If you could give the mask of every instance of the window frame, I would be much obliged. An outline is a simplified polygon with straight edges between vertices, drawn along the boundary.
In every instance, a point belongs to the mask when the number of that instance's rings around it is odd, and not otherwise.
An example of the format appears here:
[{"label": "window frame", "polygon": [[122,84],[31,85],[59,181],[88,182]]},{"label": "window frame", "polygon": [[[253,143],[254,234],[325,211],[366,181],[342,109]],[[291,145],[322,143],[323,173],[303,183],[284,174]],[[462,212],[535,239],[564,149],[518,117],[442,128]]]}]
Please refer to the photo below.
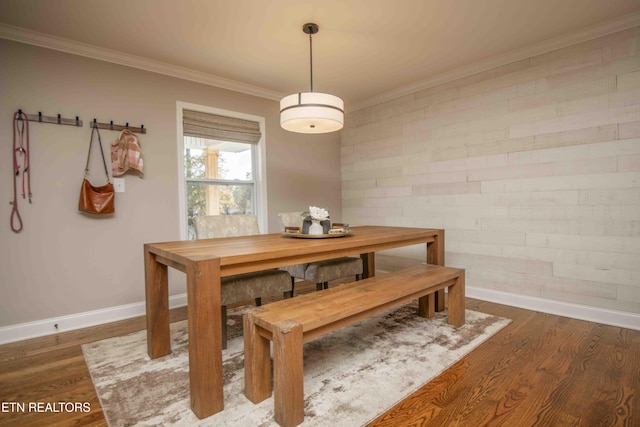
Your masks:
[{"label": "window frame", "polygon": [[[265,118],[244,113],[179,101],[178,100],[176,104],[177,120],[177,127],[178,175],[179,179],[178,196],[180,239],[184,240],[188,239],[187,209],[186,203],[187,181],[184,168],[184,160],[183,110],[190,110],[259,122],[261,134],[260,139],[254,148],[252,157],[254,177],[255,212],[261,233],[267,233],[267,193],[266,170],[266,139]],[[250,185],[246,181],[205,179],[202,181],[211,184],[215,180],[217,184]],[[199,181],[199,179],[192,179],[191,182]]]}]

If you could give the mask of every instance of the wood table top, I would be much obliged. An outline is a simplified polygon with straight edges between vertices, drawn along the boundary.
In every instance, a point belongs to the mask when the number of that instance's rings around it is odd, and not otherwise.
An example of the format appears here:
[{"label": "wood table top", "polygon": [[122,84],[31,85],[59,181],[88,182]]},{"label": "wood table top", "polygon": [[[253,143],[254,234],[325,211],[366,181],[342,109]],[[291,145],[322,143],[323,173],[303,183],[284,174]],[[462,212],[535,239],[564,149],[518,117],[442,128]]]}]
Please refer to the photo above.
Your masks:
[{"label": "wood table top", "polygon": [[[324,239],[298,239],[279,233],[209,239],[191,240],[144,244],[145,250],[171,262],[183,266],[191,262],[199,262],[219,258],[221,267],[232,266],[242,269],[241,264],[260,264],[262,268],[272,268],[333,258],[340,256],[353,255],[432,241],[443,230],[422,228],[379,226],[355,226],[350,228],[350,234],[340,238]],[[257,267],[243,270],[245,271],[256,271]]]}]

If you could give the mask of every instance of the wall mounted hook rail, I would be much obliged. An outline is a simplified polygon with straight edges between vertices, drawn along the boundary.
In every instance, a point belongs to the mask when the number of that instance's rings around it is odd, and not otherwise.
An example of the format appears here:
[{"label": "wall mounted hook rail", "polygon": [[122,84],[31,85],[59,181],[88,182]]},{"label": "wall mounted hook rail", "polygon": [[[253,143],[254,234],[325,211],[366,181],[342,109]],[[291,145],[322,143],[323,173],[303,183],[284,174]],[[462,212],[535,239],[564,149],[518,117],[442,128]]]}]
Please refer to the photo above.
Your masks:
[{"label": "wall mounted hook rail", "polygon": [[143,124],[139,127],[130,127],[128,122],[124,125],[114,124],[112,120],[108,123],[103,123],[99,122],[94,118],[92,122],[90,122],[90,127],[109,130],[120,131],[127,129],[134,133],[146,134],[146,129]]},{"label": "wall mounted hook rail", "polygon": [[61,117],[61,114],[57,114],[57,116],[44,116],[41,111],[37,114],[31,114],[25,113],[20,109],[18,112],[25,115],[30,122],[35,123],[45,123],[61,125],[67,125],[79,127],[83,127],[83,122],[76,115],[75,119],[65,118]]}]

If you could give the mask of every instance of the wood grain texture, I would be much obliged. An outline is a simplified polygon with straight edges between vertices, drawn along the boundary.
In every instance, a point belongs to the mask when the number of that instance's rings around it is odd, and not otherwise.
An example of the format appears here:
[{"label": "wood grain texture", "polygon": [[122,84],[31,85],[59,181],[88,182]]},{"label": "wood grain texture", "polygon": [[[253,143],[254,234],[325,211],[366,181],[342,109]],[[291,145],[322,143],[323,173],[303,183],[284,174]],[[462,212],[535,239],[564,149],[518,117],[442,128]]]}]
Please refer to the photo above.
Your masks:
[{"label": "wood grain texture", "polygon": [[[351,226],[351,234],[342,238],[328,239],[299,239],[287,237],[279,233],[211,239],[202,239],[191,241],[181,241],[144,244],[145,252],[152,253],[157,261],[183,271],[187,263],[220,258],[221,276],[225,276],[335,258],[351,255],[371,254],[378,251],[417,244],[431,244],[441,235],[442,230],[427,228],[371,226]],[[444,253],[440,244],[437,251],[431,251],[427,255],[432,264],[445,265],[440,260]],[[364,259],[367,268],[373,268],[373,259]]]},{"label": "wood grain texture", "polygon": [[187,263],[187,279],[188,323],[189,331],[201,331],[197,333],[191,333],[189,337],[189,376],[191,407],[198,418],[205,418],[224,409],[223,392],[222,366],[222,338],[220,333],[221,317],[221,292],[220,287],[212,286],[208,279],[213,276],[219,276],[220,266],[218,258],[206,261],[192,262]]},{"label": "wood grain texture", "polygon": [[[437,377],[374,421],[369,426],[434,426],[441,425],[478,426],[548,425],[543,421],[556,414],[555,425],[570,425],[579,421],[582,426],[638,426],[640,412],[640,331],[582,321],[466,298],[466,308],[512,319],[512,323]],[[91,404],[91,412],[66,414],[44,413],[0,413],[0,426],[107,426],[81,352],[81,344],[145,329],[145,317],[140,317],[94,327],[0,346],[0,398],[6,402],[27,402],[86,401]],[[186,319],[186,307],[171,310],[171,322]],[[315,284],[300,283],[296,288],[297,293],[315,289]]]},{"label": "wood grain texture", "polygon": [[[274,382],[274,419],[282,426],[296,426],[304,421],[303,368],[303,343],[412,300],[419,299],[419,314],[428,317],[434,313],[433,301],[435,292],[448,286],[451,297],[447,323],[461,327],[465,322],[464,291],[464,270],[428,264],[421,264],[390,273],[353,282],[330,289],[268,304],[251,311],[244,316],[245,334],[245,395],[255,404],[268,396],[266,386],[268,382],[264,376],[270,367],[262,362],[267,346],[264,339],[270,337],[273,342],[274,356],[273,362]],[[263,366],[261,371],[255,370],[255,366]],[[430,299],[432,306],[427,306]]]},{"label": "wood grain texture", "polygon": [[303,326],[293,321],[286,320],[280,322],[273,333],[273,346],[274,360],[273,364],[274,388],[274,420],[283,427],[294,427],[301,423],[304,419],[303,350]]},{"label": "wood grain texture", "polygon": [[640,375],[640,331],[636,331],[524,310],[475,300],[467,299],[467,308],[514,319],[511,324],[442,374],[372,422],[370,427],[391,426],[453,425],[470,426],[490,425],[503,426],[547,426],[638,425],[640,406]]},{"label": "wood grain texture", "polygon": [[[254,316],[256,324],[269,331],[281,320],[293,320],[303,325],[306,341],[345,326],[354,322],[427,295],[447,287],[456,295],[464,295],[464,280],[459,278],[464,275],[464,270],[425,264],[420,264],[390,273],[353,282],[318,293],[307,294],[294,299],[287,299],[262,307]],[[456,310],[452,310],[455,320],[450,315],[449,323],[458,326],[464,325],[464,300],[458,297]]]},{"label": "wood grain texture", "polygon": [[[278,233],[144,244],[148,352],[151,359],[168,354],[170,349],[167,319],[169,315],[167,270],[170,266],[186,273],[188,302],[190,340],[189,345],[189,368],[191,407],[196,416],[201,419],[223,410],[222,355],[220,324],[220,279],[226,276],[334,258],[345,255],[372,254],[376,251],[419,244],[431,244],[443,235],[442,230],[426,228],[371,226],[358,226],[352,228],[347,236],[337,239],[298,239]],[[440,249],[427,247],[427,258],[440,265],[444,241],[439,240]]]},{"label": "wood grain texture", "polygon": [[[354,223],[437,225],[446,229],[447,266],[464,266],[475,287],[569,303],[632,314],[640,312],[638,296],[638,213],[640,136],[640,82],[639,64],[640,26],[515,62],[351,112],[340,139],[342,150],[342,221]],[[520,263],[524,269],[512,269],[513,262]]]},{"label": "wood grain texture", "polygon": [[243,317],[243,325],[245,357],[245,395],[251,402],[258,403],[270,397],[272,393],[271,362],[270,351],[270,341],[259,334],[251,313]]}]

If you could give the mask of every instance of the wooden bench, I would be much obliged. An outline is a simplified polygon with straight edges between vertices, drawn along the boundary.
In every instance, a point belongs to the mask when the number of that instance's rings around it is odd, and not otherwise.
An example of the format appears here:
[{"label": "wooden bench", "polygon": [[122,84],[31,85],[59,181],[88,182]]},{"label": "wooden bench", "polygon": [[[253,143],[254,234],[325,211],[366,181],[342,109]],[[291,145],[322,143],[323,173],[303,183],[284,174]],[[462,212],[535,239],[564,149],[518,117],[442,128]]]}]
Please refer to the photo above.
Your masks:
[{"label": "wooden bench", "polygon": [[285,427],[298,425],[304,421],[303,370],[303,343],[376,314],[404,304],[415,299],[419,300],[418,314],[429,319],[435,315],[434,293],[448,287],[448,323],[454,326],[462,326],[465,322],[465,271],[460,269],[424,264],[328,289],[269,304],[252,310],[244,316],[245,386],[245,396],[255,404],[271,396],[272,389],[271,376],[270,341],[273,341],[273,368],[274,414],[275,421]]}]

